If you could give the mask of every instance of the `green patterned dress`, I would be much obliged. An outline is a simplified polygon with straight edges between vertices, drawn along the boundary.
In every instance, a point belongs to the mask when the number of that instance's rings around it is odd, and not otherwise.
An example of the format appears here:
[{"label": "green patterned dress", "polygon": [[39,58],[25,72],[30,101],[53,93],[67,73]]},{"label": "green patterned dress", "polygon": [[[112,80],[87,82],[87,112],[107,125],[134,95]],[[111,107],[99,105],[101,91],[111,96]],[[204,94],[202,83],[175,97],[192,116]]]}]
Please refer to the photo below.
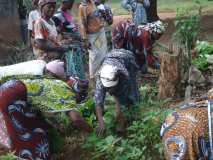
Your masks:
[{"label": "green patterned dress", "polygon": [[55,77],[24,75],[20,76],[11,76],[5,77],[0,80],[0,84],[2,84],[7,81],[10,80],[21,80],[26,85],[27,89],[27,95],[28,103],[33,104],[31,105],[40,111],[45,118],[47,120],[51,123],[55,124],[56,123],[61,123],[66,125],[70,125],[70,121],[68,117],[63,115],[65,115],[68,111],[70,111],[74,110],[79,112],[89,124],[93,124],[92,123],[94,119],[94,113],[95,105],[93,100],[89,100],[86,102],[81,104],[77,104],[74,97],[74,93],[72,90],[64,81],[53,78]]},{"label": "green patterned dress", "polygon": [[45,112],[58,112],[66,110],[73,109],[78,110],[76,106],[78,106],[77,105],[74,98],[74,94],[72,90],[65,82],[51,77],[41,76],[12,76],[14,77],[9,77],[3,78],[5,79],[0,81],[2,82],[6,82],[4,81],[12,79],[21,80],[26,85],[27,89],[27,96],[29,103],[38,108],[40,111]]}]

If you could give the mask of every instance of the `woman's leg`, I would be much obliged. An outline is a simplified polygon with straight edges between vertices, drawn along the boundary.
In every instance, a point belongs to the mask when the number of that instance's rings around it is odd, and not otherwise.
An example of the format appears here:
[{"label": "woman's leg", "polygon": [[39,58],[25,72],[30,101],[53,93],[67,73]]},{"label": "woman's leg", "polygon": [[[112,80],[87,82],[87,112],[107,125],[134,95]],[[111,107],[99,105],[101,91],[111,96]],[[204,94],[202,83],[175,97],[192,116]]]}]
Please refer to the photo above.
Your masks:
[{"label": "woman's leg", "polygon": [[92,128],[85,120],[81,115],[79,112],[72,110],[74,111],[70,111],[68,114],[68,115],[73,123],[74,123],[74,125],[81,129],[82,129],[88,132],[92,132],[93,129]]},{"label": "woman's leg", "polygon": [[125,120],[126,121],[123,113],[121,109],[121,106],[117,98],[115,97],[114,97],[116,105],[115,104],[116,114],[116,120],[118,124],[117,129],[116,128],[117,132],[122,133],[124,133],[126,124]]}]

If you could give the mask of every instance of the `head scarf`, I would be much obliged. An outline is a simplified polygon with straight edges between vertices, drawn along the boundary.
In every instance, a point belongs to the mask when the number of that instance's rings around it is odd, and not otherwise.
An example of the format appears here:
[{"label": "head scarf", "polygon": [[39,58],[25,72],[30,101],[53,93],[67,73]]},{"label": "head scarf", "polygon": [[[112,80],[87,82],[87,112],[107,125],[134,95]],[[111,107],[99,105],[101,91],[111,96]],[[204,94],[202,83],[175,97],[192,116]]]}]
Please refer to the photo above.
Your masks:
[{"label": "head scarf", "polygon": [[64,62],[63,62],[59,60],[56,60],[52,61],[47,64],[46,65],[46,69],[50,72],[54,74],[59,77],[61,77],[65,76],[64,66]]},{"label": "head scarf", "polygon": [[155,33],[162,34],[165,32],[165,28],[166,26],[162,23],[163,22],[159,20],[151,23],[147,23],[146,25],[139,25],[138,27],[143,29],[149,31],[150,35],[151,34]]},{"label": "head scarf", "polygon": [[100,79],[104,87],[113,87],[117,85],[118,83],[118,77],[116,77],[118,70],[116,66],[114,66],[106,64],[106,65],[103,66],[100,70]]},{"label": "head scarf", "polygon": [[38,5],[40,8],[40,9],[44,7],[43,6],[49,3],[56,3],[56,0],[39,0]]}]

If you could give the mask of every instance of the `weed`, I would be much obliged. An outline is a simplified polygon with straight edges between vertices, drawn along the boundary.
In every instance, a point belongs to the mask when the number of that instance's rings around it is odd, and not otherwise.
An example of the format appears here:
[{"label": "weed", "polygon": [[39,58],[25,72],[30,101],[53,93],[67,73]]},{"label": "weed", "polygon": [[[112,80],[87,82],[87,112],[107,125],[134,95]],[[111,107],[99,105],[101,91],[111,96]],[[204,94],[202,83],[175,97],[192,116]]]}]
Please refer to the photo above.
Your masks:
[{"label": "weed", "polygon": [[2,155],[0,155],[0,159],[3,160],[24,160],[20,158],[19,158],[16,156],[15,156],[14,152],[10,152]]},{"label": "weed", "polygon": [[[163,122],[167,114],[171,112],[169,109],[163,108],[167,102],[163,101],[156,101],[157,92],[157,88],[147,85],[140,88],[141,94],[143,98],[143,101],[135,106],[136,107],[131,108],[131,112],[126,112],[126,116],[133,116],[132,121],[126,131],[126,135],[124,137],[120,137],[115,133],[114,126],[115,122],[113,118],[115,113],[112,106],[107,106],[109,110],[105,113],[104,117],[106,124],[107,132],[105,137],[97,137],[95,133],[91,134],[88,138],[86,143],[82,146],[92,150],[91,155],[92,159],[97,160],[101,159],[108,160],[148,160],[163,159],[163,148],[161,143],[161,139],[159,135],[161,125]],[[112,105],[113,103],[109,103],[110,97],[108,100],[108,104]]]}]

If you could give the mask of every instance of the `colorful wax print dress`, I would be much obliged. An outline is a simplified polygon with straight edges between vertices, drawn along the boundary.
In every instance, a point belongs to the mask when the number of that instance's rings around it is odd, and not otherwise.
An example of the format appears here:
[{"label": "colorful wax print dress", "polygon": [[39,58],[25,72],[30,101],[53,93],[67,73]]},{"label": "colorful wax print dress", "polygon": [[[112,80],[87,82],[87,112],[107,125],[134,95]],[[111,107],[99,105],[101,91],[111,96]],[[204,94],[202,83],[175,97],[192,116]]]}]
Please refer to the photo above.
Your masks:
[{"label": "colorful wax print dress", "polygon": [[0,127],[0,152],[7,151],[14,152],[16,156],[24,159],[35,160],[46,160],[50,159],[49,140],[47,135],[48,131],[47,130],[48,126],[45,122],[37,113],[26,101],[27,97],[26,96],[26,88],[22,81],[17,81],[13,80],[5,83],[1,85],[0,90],[0,122],[1,120]]},{"label": "colorful wax print dress", "polygon": [[202,103],[196,103],[190,107],[191,104],[183,108],[172,113],[166,118],[165,122],[162,126],[161,130],[161,134],[164,146],[165,154],[165,158],[168,160],[205,160],[210,158],[209,136],[208,111],[205,101]]}]

